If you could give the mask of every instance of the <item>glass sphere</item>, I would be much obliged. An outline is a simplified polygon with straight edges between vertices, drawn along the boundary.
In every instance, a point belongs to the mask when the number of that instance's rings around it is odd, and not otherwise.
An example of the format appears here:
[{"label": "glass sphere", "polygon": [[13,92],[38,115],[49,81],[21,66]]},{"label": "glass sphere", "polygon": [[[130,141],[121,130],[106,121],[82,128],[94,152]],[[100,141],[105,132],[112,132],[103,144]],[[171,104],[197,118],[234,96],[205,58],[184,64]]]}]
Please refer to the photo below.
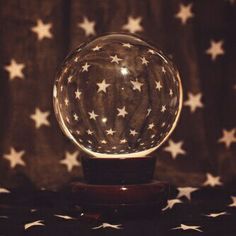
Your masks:
[{"label": "glass sphere", "polygon": [[182,105],[182,90],[180,78],[178,72],[170,60],[159,50],[137,37],[125,34],[108,34],[87,43],[81,45],[66,58],[59,71],[55,81],[54,92],[54,108],[56,116],[61,128],[68,137],[80,148],[87,153],[94,157],[103,158],[128,158],[143,157],[148,155],[159,147],[167,138],[173,130],[178,119]]}]

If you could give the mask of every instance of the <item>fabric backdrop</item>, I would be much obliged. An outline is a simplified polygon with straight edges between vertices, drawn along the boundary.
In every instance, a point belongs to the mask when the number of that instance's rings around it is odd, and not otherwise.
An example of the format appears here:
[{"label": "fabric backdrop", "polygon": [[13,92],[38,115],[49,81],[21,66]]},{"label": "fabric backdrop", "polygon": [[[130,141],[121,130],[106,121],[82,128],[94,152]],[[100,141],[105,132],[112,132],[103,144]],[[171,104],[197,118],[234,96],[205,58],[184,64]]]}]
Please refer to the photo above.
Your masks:
[{"label": "fabric backdrop", "polygon": [[157,163],[155,177],[161,179],[169,181],[178,186],[224,185],[235,181],[236,171],[236,108],[235,104],[236,88],[236,2],[232,0],[147,0],[143,1],[133,0],[89,0],[55,0],[49,1],[9,0],[0,2],[0,56],[0,187],[6,187],[13,188],[17,187],[58,188],[69,182],[74,177],[81,176],[80,153],[76,148],[62,133],[55,118],[52,105],[52,91],[55,74],[65,56],[82,42],[107,32],[128,32],[137,34],[151,42],[172,58],[180,71],[184,92],[184,104],[179,124],[169,140],[165,143],[153,154],[157,156]]}]

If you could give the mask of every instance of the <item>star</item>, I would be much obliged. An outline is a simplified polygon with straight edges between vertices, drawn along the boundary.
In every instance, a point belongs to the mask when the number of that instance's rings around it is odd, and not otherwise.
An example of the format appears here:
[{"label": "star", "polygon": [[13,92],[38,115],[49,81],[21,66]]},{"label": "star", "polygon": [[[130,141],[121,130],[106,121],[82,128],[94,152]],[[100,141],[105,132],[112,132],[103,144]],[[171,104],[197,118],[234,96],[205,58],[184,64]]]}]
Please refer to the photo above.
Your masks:
[{"label": "star", "polygon": [[24,79],[24,76],[22,70],[24,69],[25,65],[21,63],[17,63],[14,59],[12,59],[9,65],[8,65],[4,67],[7,72],[8,70],[9,76],[11,81],[12,80],[16,78]]},{"label": "star", "polygon": [[109,85],[110,87],[110,84],[107,84],[105,80],[104,79],[101,83],[97,83],[98,88],[99,87],[97,92],[100,93],[98,92],[103,91],[105,94],[106,92],[106,90]]},{"label": "star", "polygon": [[78,27],[82,28],[85,32],[86,37],[87,36],[93,35],[97,34],[95,32],[95,22],[93,21],[89,21],[87,17],[84,17],[83,20],[83,22],[78,24]]},{"label": "star", "polygon": [[148,129],[153,129],[155,125],[153,124],[155,123],[152,123],[148,125]]},{"label": "star", "polygon": [[172,96],[173,94],[173,90],[171,89],[169,89],[169,95]]},{"label": "star", "polygon": [[124,47],[131,48],[133,46],[129,43],[122,43],[123,48]]},{"label": "star", "polygon": [[80,99],[80,97],[82,93],[78,88],[75,92],[75,98]]},{"label": "star", "polygon": [[89,128],[86,132],[89,134],[87,135],[92,135],[93,134],[93,130],[92,132]]},{"label": "star", "polygon": [[96,120],[96,117],[99,115],[95,114],[94,109],[92,112],[88,112],[88,113],[90,117],[89,119],[93,119]]},{"label": "star", "polygon": [[167,204],[166,207],[165,207],[161,210],[164,211],[168,209],[172,209],[173,208],[175,204],[181,203],[183,202],[179,199],[169,199],[171,200],[167,200]]},{"label": "star", "polygon": [[134,129],[135,130],[130,130],[130,135],[134,136],[138,134],[138,132]]},{"label": "star", "polygon": [[224,215],[228,215],[228,213],[224,211],[225,212],[214,213],[206,214],[205,216],[209,217],[214,218]]},{"label": "star", "polygon": [[143,83],[140,83],[137,79],[134,81],[131,80],[131,82],[133,86],[133,90],[136,90],[141,91],[141,87],[143,86]]},{"label": "star", "polygon": [[185,197],[189,200],[191,200],[191,193],[197,190],[198,190],[198,188],[190,187],[180,187],[178,188],[177,188],[179,192],[177,196],[177,198],[180,198],[184,196]]},{"label": "star", "polygon": [[62,163],[60,164],[66,165],[68,172],[71,172],[73,168],[73,167],[78,166],[80,166],[80,164],[77,159],[78,153],[78,151],[76,151],[72,153],[66,152],[65,153],[65,158],[59,162]]},{"label": "star", "polygon": [[207,179],[206,180],[203,184],[203,186],[209,186],[213,187],[222,185],[222,181],[221,183],[220,178],[219,176],[214,176],[209,173],[207,173],[206,176]]},{"label": "star", "polygon": [[10,191],[8,189],[4,188],[0,188],[0,194],[5,193],[10,193]]},{"label": "star", "polygon": [[149,61],[147,61],[145,57],[141,57],[140,60],[141,58],[142,64],[147,65],[148,65]]},{"label": "star", "polygon": [[227,206],[231,207],[236,207],[236,196],[232,196],[231,195],[232,203]]},{"label": "star", "polygon": [[143,29],[140,23],[141,23],[142,18],[140,17],[134,18],[130,16],[129,18],[128,16],[128,20],[127,24],[123,25],[122,28],[123,29],[129,31],[131,33],[135,33],[141,31],[143,31]]},{"label": "star", "polygon": [[87,71],[88,71],[88,68],[92,65],[90,65],[86,62],[82,67],[82,72]]},{"label": "star", "polygon": [[111,129],[107,130],[106,129],[107,135],[112,135],[117,131],[115,131]]},{"label": "star", "polygon": [[122,107],[124,108],[117,108],[118,112],[119,112],[117,116],[120,116],[124,117],[129,113],[125,110],[125,106]]},{"label": "star", "polygon": [[177,142],[176,143],[170,139],[169,141],[169,145],[163,149],[166,150],[164,151],[170,152],[173,159],[177,159],[175,158],[180,154],[185,155],[186,153],[186,151],[182,149],[183,141]]},{"label": "star", "polygon": [[200,228],[200,226],[190,226],[183,224],[182,223],[179,227],[173,228],[173,230],[177,229],[181,229],[185,231],[186,230],[193,230],[201,232],[203,232]]},{"label": "star", "polygon": [[43,220],[38,220],[33,222],[27,223],[24,225],[24,229],[26,230],[31,227],[36,226],[44,226],[43,222],[42,224]]},{"label": "star", "polygon": [[29,117],[35,121],[35,125],[36,129],[40,128],[42,125],[49,126],[50,126],[50,124],[48,120],[47,121],[47,117],[48,117],[50,113],[49,111],[43,112],[38,108],[36,108],[35,111],[36,112]]},{"label": "star", "polygon": [[217,41],[219,42],[212,40],[211,40],[210,44],[211,43],[210,47],[206,50],[206,54],[209,54],[210,55],[212,60],[214,61],[218,56],[223,55],[224,55],[225,51],[224,53],[223,44],[223,40]]},{"label": "star", "polygon": [[73,220],[76,218],[66,215],[64,215],[54,214],[54,216],[64,219],[69,220]]},{"label": "star", "polygon": [[218,140],[219,143],[224,143],[226,148],[229,149],[232,143],[236,142],[235,128],[230,130],[229,131],[224,129],[223,130],[223,134],[221,138],[219,139]]},{"label": "star", "polygon": [[67,78],[69,84],[70,83],[71,83],[73,78],[74,77],[70,76]]},{"label": "star", "polygon": [[74,120],[78,121],[78,117],[79,118],[77,114],[75,112],[73,116],[74,118]]},{"label": "star", "polygon": [[187,99],[184,103],[185,106],[189,106],[190,108],[191,113],[194,113],[197,108],[202,108],[203,106],[202,102],[201,101],[202,94],[200,93],[198,93],[195,95],[191,93],[188,93],[188,101]]},{"label": "star", "polygon": [[182,24],[186,24],[186,23],[188,19],[193,17],[194,15],[191,10],[192,6],[192,4],[189,4],[185,6],[186,5],[180,4],[180,8],[178,13],[175,16],[175,17],[180,19],[182,23]]},{"label": "star", "polygon": [[127,143],[127,140],[126,139],[122,139],[121,141],[120,139],[120,144]]},{"label": "star", "polygon": [[69,100],[66,98],[64,101],[66,106],[70,105],[69,104]]},{"label": "star", "polygon": [[101,143],[106,144],[107,144],[107,141],[105,140],[101,140]]},{"label": "star", "polygon": [[22,158],[22,157],[25,153],[25,151],[19,151],[17,152],[12,146],[10,149],[10,153],[8,154],[6,154],[2,157],[4,158],[10,162],[10,167],[15,169],[16,165],[20,165],[25,166],[25,163],[23,159]]},{"label": "star", "polygon": [[162,87],[162,84],[161,86],[160,81],[155,81],[156,85],[156,89],[158,89],[160,91]]},{"label": "star", "polygon": [[116,224],[103,223],[99,226],[91,228],[93,229],[106,228],[121,229],[123,228],[121,226],[123,225],[119,224],[115,225]]},{"label": "star", "polygon": [[38,35],[37,36],[37,37],[39,41],[40,41],[45,38],[52,38],[52,34],[51,34],[50,30],[52,26],[52,24],[50,23],[46,24],[45,25],[41,19],[38,19],[37,22],[36,26],[32,27],[31,30]]},{"label": "star", "polygon": [[110,56],[110,58],[112,58],[111,62],[114,63],[120,64],[119,63],[119,61],[123,60],[120,58],[119,59],[117,55],[113,55],[115,56]]},{"label": "star", "polygon": [[94,51],[99,51],[102,47],[97,45],[97,46],[92,49]]},{"label": "star", "polygon": [[163,105],[162,106],[161,112],[165,112],[166,111],[166,107],[167,106]]}]

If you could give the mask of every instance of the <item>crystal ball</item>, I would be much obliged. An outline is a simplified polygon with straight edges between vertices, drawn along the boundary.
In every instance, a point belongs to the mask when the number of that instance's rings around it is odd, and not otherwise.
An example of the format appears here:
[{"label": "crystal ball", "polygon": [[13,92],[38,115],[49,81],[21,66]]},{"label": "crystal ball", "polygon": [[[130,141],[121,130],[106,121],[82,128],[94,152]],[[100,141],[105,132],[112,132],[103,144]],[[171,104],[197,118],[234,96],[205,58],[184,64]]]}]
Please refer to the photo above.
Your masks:
[{"label": "crystal ball", "polygon": [[136,36],[125,34],[108,34],[81,45],[67,56],[56,76],[53,94],[54,108],[57,119],[63,132],[81,149],[91,156],[99,158],[134,158],[147,156],[161,145],[168,137],[175,127],[182,107],[182,88],[178,71],[171,61],[159,50]]}]

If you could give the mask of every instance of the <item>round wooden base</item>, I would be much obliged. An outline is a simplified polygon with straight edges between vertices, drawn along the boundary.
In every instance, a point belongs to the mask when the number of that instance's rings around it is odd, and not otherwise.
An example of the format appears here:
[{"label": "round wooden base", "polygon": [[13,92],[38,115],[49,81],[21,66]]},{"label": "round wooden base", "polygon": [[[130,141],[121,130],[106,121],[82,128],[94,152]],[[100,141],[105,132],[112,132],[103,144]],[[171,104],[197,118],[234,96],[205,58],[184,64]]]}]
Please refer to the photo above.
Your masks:
[{"label": "round wooden base", "polygon": [[91,212],[98,213],[104,216],[121,217],[145,217],[157,215],[166,204],[169,191],[169,186],[166,182],[153,181],[149,183],[129,185],[100,185],[88,184],[80,182],[72,182],[71,187],[73,197],[73,201],[86,211]]}]

